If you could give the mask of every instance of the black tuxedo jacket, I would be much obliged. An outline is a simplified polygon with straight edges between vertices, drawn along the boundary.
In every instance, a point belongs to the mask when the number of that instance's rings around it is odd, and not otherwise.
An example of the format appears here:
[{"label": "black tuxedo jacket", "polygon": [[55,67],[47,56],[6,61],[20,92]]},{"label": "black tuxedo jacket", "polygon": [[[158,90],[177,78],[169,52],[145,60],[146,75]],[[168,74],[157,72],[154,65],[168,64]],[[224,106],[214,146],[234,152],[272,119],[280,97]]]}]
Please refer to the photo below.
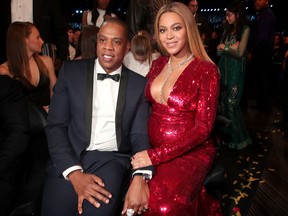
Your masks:
[{"label": "black tuxedo jacket", "polygon": [[[64,18],[62,16],[61,5],[61,1],[57,0],[33,0],[33,17],[34,23],[38,29],[43,40],[48,43],[54,43],[57,47],[57,58],[63,60],[67,60],[68,50],[68,38],[66,30],[66,26],[64,22]],[[0,63],[6,62],[6,35],[8,28],[11,23],[11,0],[1,0],[0,3]]]},{"label": "black tuxedo jacket", "polygon": [[[48,125],[46,129],[48,144],[54,170],[54,175],[60,176],[67,168],[76,165],[81,165],[80,161],[81,155],[86,149],[90,143],[92,116],[93,81],[94,71],[94,59],[86,60],[68,61],[64,63],[60,71],[51,102],[48,117]],[[121,77],[116,110],[116,136],[118,148],[118,152],[128,157],[137,152],[146,149],[150,147],[150,142],[148,136],[148,120],[150,105],[143,94],[147,79],[131,71],[123,66],[121,73]]]}]

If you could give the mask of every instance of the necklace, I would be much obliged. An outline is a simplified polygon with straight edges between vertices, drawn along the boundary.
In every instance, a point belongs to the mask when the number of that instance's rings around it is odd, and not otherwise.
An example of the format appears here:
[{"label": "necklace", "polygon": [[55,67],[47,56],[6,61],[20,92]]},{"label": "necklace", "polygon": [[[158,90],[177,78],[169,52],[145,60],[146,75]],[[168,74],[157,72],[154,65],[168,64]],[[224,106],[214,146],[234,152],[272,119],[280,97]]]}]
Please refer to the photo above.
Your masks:
[{"label": "necklace", "polygon": [[160,104],[164,103],[163,102],[163,89],[168,79],[174,70],[178,69],[180,67],[191,60],[193,58],[193,54],[191,54],[188,58],[179,63],[175,68],[172,67],[171,62],[171,56],[169,59],[168,63],[169,69],[170,69],[168,74],[166,76],[161,86],[160,91]]},{"label": "necklace", "polygon": [[191,54],[188,58],[179,63],[175,68],[172,67],[171,62],[171,57],[169,58],[168,65],[170,69],[170,73],[168,74],[170,74],[175,70],[182,66],[184,64],[191,60],[193,56],[193,54]]}]

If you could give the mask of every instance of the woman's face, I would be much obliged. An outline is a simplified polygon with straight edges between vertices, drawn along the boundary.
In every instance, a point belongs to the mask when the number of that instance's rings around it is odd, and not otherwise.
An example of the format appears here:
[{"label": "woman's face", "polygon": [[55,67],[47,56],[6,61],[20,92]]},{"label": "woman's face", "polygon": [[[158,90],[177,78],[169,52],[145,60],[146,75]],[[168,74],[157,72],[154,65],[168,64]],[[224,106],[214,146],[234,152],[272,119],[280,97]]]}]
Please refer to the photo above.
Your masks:
[{"label": "woman's face", "polygon": [[162,14],[159,20],[159,25],[158,29],[159,33],[159,38],[162,45],[167,51],[170,55],[186,55],[189,50],[189,46],[188,42],[187,31],[183,20],[177,13],[173,12],[167,12]]},{"label": "woman's face", "polygon": [[110,0],[98,0],[98,9],[106,10],[109,4]]},{"label": "woman's face", "polygon": [[28,52],[35,53],[40,53],[42,51],[42,47],[44,43],[42,39],[38,30],[34,27],[33,28],[32,26],[30,35],[26,38],[26,44]]},{"label": "woman's face", "polygon": [[235,13],[231,12],[227,10],[226,13],[226,19],[229,24],[234,24],[236,19],[236,17]]}]

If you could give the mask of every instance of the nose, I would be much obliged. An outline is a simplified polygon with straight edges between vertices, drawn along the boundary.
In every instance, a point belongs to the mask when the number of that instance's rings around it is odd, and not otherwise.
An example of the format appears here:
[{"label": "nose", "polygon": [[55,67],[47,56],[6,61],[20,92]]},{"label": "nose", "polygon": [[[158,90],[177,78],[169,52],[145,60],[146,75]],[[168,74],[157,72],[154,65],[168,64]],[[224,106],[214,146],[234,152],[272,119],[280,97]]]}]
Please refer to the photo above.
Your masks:
[{"label": "nose", "polygon": [[113,41],[109,40],[108,39],[104,45],[104,48],[108,50],[112,50],[113,48]]},{"label": "nose", "polygon": [[44,42],[42,38],[40,38],[40,42],[43,47]]},{"label": "nose", "polygon": [[172,39],[174,36],[172,30],[167,30],[166,38],[168,39]]}]

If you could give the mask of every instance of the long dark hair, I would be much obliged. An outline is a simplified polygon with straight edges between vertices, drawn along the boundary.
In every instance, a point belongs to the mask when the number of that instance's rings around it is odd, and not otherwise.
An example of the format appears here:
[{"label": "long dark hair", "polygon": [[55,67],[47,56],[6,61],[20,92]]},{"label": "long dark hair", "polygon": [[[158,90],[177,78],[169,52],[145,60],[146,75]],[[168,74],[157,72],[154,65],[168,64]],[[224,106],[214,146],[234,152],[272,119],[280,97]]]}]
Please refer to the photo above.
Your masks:
[{"label": "long dark hair", "polygon": [[225,23],[224,28],[224,33],[222,37],[221,41],[224,42],[227,36],[233,32],[235,29],[236,39],[238,42],[241,38],[242,33],[244,26],[248,24],[247,17],[246,19],[245,9],[241,0],[238,0],[234,1],[227,6],[227,10],[235,14],[235,19],[236,17],[235,23],[236,23],[234,27],[234,24],[230,24],[227,22]]},{"label": "long dark hair", "polygon": [[75,57],[81,56],[83,58],[81,59],[95,58],[96,56],[97,37],[97,34],[99,30],[99,28],[93,25],[85,25],[87,26],[83,26],[76,49],[76,53]]},{"label": "long dark hair", "polygon": [[[6,48],[7,46],[7,62],[9,71],[15,78],[21,80],[19,81],[29,88],[31,85],[30,81],[32,76],[29,65],[29,58],[27,52],[26,44],[25,39],[31,34],[32,28],[36,28],[35,25],[29,22],[13,22],[9,27],[7,33]],[[42,61],[37,53],[34,53],[33,56],[39,67],[40,72],[43,72],[48,74],[48,70],[45,65]]]}]

